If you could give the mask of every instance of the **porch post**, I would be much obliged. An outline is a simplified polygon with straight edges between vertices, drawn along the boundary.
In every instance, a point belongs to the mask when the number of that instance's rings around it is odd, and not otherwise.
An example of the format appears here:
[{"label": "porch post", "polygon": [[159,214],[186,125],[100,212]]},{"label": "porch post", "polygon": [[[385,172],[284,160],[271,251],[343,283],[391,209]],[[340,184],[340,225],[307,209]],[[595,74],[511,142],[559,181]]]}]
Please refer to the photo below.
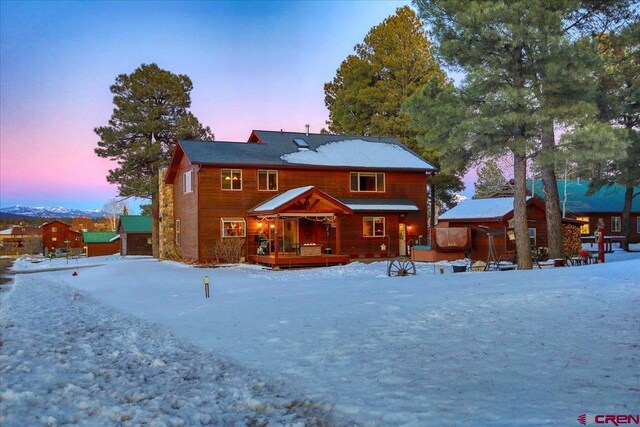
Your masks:
[{"label": "porch post", "polygon": [[341,249],[341,217],[337,215],[336,222],[336,254],[340,255],[342,254]]},{"label": "porch post", "polygon": [[275,221],[275,226],[274,230],[275,230],[274,236],[275,240],[274,245],[275,254],[274,256],[276,260],[278,258],[279,246],[278,244],[279,236],[278,226],[279,222],[279,218],[280,217],[276,216]]}]

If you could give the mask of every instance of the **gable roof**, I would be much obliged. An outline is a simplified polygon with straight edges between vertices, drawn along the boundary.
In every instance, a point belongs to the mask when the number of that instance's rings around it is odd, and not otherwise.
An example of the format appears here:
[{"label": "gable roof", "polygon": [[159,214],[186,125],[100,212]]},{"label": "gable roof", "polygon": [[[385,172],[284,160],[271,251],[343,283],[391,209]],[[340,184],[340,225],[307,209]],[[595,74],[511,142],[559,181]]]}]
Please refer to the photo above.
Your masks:
[{"label": "gable roof", "polygon": [[[470,199],[466,200],[439,216],[439,220],[485,219],[499,219],[513,211],[514,197],[506,197],[503,198]],[[527,204],[533,198],[527,197]]]},{"label": "gable roof", "polygon": [[[626,189],[621,185],[616,184],[602,187],[592,195],[586,195],[590,181],[586,180],[566,180],[566,209],[567,213],[586,213],[609,212],[622,212],[624,205],[624,196]],[[533,191],[535,195],[544,198],[541,179],[533,181]],[[557,182],[560,201],[561,205],[565,195],[565,180],[558,180]],[[636,213],[640,212],[640,196],[636,196],[632,202],[632,212]],[[530,190],[532,186],[531,180],[527,180],[527,188]],[[640,193],[640,188],[636,187],[634,193]]]},{"label": "gable roof", "polygon": [[119,231],[121,226],[125,233],[152,233],[152,222],[151,217],[147,216],[137,215],[128,215],[126,216],[121,216],[119,220],[119,225],[118,229]]},{"label": "gable roof", "polygon": [[108,243],[116,240],[120,236],[115,232],[110,231],[106,232],[83,232],[83,243]]},{"label": "gable roof", "polygon": [[[171,182],[175,177],[175,172],[172,172],[185,154],[192,164],[214,165],[227,165],[284,166],[306,166],[402,169],[421,171],[436,171],[437,169],[418,155],[393,138],[374,137],[351,135],[311,134],[292,132],[281,132],[254,130],[249,138],[248,142],[206,141],[183,140],[179,141],[170,164],[167,182]],[[308,148],[302,147],[293,140],[302,140],[307,143]]]},{"label": "gable roof", "polygon": [[325,205],[333,206],[332,210],[341,211],[341,213],[352,214],[352,210],[339,200],[320,190],[312,186],[304,186],[306,187],[293,188],[271,198],[250,210],[249,214],[257,215],[262,214],[262,215],[277,214],[283,212],[292,206],[297,208],[297,210],[308,211],[310,215],[315,212],[307,206],[300,208],[300,206],[296,206],[296,203],[306,197],[306,205],[310,205],[309,200],[313,197],[316,201],[323,201]]}]

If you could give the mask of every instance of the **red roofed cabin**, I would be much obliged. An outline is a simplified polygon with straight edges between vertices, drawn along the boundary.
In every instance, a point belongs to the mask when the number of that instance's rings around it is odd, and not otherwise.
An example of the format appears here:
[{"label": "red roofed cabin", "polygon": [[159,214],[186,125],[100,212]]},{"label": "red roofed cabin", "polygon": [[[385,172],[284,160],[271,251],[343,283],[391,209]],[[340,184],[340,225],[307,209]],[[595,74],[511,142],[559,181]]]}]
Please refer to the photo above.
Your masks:
[{"label": "red roofed cabin", "polygon": [[217,243],[229,239],[241,239],[244,243],[243,256],[250,261],[276,266],[340,264],[353,259],[406,255],[408,243],[426,237],[427,175],[435,171],[434,167],[394,139],[372,137],[264,131],[253,131],[247,142],[180,141],[177,145],[164,182],[173,186],[173,240],[180,253],[188,260],[211,260],[215,257],[212,250]]}]

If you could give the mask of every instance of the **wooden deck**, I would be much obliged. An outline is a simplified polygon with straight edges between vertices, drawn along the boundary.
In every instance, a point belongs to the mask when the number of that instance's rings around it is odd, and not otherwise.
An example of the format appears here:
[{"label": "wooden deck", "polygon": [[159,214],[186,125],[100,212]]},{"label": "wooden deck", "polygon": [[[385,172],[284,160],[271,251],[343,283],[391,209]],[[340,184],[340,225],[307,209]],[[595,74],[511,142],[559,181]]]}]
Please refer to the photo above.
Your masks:
[{"label": "wooden deck", "polygon": [[257,255],[249,256],[249,261],[273,267],[285,268],[329,266],[344,264],[348,263],[350,259],[349,255],[331,255],[325,254],[317,256],[305,256],[290,254],[279,254],[278,257],[271,255]]}]

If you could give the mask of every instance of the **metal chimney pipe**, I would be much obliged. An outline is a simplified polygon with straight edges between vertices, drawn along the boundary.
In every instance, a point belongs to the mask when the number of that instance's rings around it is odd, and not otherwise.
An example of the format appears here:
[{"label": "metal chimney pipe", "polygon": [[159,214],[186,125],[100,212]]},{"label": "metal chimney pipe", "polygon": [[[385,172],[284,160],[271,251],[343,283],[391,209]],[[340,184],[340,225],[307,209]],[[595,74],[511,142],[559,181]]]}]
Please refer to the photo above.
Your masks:
[{"label": "metal chimney pipe", "polygon": [[308,124],[305,125],[306,131],[306,136],[310,135],[309,134],[310,129],[310,125]]}]

